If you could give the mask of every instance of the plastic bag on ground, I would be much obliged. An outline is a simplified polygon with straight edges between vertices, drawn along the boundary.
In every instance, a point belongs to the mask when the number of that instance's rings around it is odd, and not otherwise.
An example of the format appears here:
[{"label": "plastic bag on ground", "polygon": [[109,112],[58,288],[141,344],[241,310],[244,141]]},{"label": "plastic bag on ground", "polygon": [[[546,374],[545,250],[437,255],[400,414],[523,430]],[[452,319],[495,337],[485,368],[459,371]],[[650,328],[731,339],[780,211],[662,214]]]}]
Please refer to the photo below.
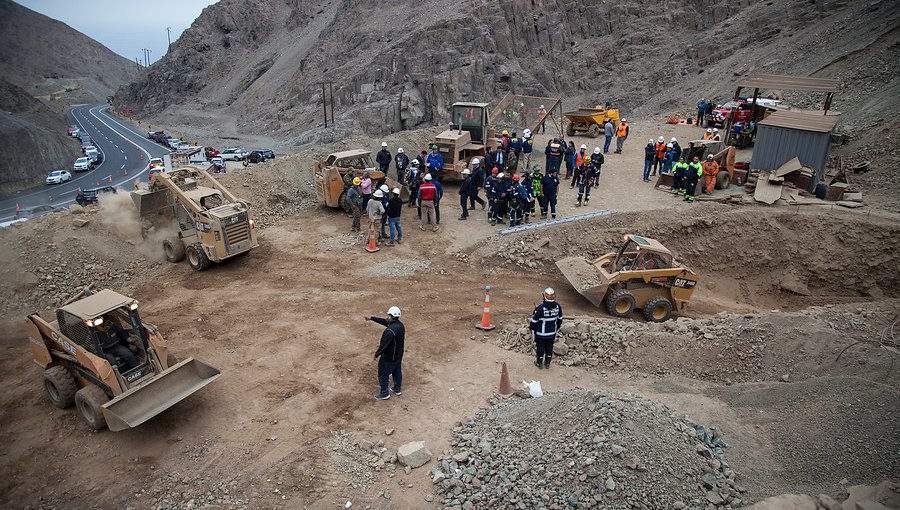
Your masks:
[{"label": "plastic bag on ground", "polygon": [[541,387],[541,383],[538,381],[533,381],[529,382],[523,381],[523,383],[526,387],[531,397],[536,398],[543,396],[543,392]]}]

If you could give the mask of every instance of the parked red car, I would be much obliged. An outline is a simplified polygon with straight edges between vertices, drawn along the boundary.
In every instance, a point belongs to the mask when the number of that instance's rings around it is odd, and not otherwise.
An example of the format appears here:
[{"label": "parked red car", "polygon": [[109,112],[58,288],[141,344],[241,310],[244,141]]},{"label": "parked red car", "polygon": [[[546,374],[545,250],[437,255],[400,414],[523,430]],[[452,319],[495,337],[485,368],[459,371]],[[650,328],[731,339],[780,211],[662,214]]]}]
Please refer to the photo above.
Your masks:
[{"label": "parked red car", "polygon": [[733,101],[729,101],[713,109],[712,118],[708,122],[717,127],[723,127],[727,122],[733,108],[737,105],[737,110],[735,114],[734,122],[747,122],[751,120],[752,111],[751,104],[744,100],[740,100],[736,103]]}]

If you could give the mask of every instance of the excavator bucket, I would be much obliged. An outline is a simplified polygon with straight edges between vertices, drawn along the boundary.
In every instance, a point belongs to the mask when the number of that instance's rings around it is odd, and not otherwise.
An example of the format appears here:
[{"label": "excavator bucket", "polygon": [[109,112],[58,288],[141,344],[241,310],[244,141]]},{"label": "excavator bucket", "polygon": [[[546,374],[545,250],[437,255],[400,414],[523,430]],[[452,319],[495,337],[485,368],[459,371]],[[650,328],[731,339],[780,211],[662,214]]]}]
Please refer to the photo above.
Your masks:
[{"label": "excavator bucket", "polygon": [[110,431],[116,431],[136,427],[199,390],[219,377],[221,373],[217,368],[195,359],[189,358],[174,365],[162,372],[146,383],[122,393],[103,405],[103,413]]},{"label": "excavator bucket", "polygon": [[606,294],[609,282],[596,267],[583,257],[569,257],[556,262],[557,266],[565,277],[579,293],[589,300],[594,305],[600,307]]},{"label": "excavator bucket", "polygon": [[172,196],[168,189],[163,188],[157,191],[142,190],[138,190],[131,192],[132,199],[138,212],[139,217],[143,218],[155,215],[167,209],[171,209],[173,201]]}]

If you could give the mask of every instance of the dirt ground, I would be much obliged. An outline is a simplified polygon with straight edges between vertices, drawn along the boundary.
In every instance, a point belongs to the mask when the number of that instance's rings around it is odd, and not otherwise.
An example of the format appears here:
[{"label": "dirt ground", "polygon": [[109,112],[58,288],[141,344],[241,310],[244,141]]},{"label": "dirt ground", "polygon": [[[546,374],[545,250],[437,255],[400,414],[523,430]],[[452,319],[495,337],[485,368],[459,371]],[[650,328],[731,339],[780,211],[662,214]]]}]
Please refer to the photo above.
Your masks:
[{"label": "dirt ground", "polygon": [[[428,465],[410,472],[370,469],[366,455],[347,455],[335,445],[342,439],[383,441],[392,450],[409,441],[424,440],[435,455],[448,449],[451,429],[483,407],[497,387],[501,362],[508,362],[512,381],[540,379],[546,392],[577,387],[638,392],[700,422],[717,424],[728,444],[727,457],[748,490],[747,502],[786,492],[841,494],[844,484],[875,483],[900,473],[900,397],[895,350],[864,341],[835,361],[839,350],[857,341],[894,337],[900,306],[895,289],[886,287],[877,298],[854,292],[843,300],[810,286],[811,296],[780,294],[745,301],[733,298],[748,276],[719,266],[687,315],[701,320],[722,311],[770,317],[770,336],[751,378],[731,380],[702,374],[708,367],[727,368],[729,345],[698,348],[655,345],[637,332],[631,362],[616,367],[557,367],[538,372],[529,355],[501,348],[497,332],[485,335],[476,330],[486,285],[492,285],[493,321],[501,326],[523,324],[545,286],[556,287],[567,316],[592,316],[618,324],[578,295],[550,262],[528,270],[489,256],[492,249],[529,238],[522,234],[499,237],[479,210],[467,222],[459,221],[455,186],[447,185],[440,233],[416,229],[414,209],[403,209],[404,243],[366,254],[361,236],[349,235],[350,219],[340,212],[315,208],[294,212],[261,231],[258,251],[198,274],[184,264],[156,267],[144,276],[138,271],[119,290],[140,299],[142,318],[159,326],[178,357],[194,356],[222,369],[222,378],[137,429],[121,432],[89,432],[73,410],[59,410],[48,404],[27,348],[22,319],[23,306],[10,299],[2,314],[0,372],[6,390],[0,398],[0,506],[18,508],[341,508],[350,500],[355,508],[387,509],[436,508]],[[572,189],[561,187],[560,215],[610,209],[615,215],[583,222],[593,227],[672,230],[671,238],[700,237],[681,222],[717,216],[726,206],[680,201],[640,181],[642,147],[648,137],[661,135],[687,141],[699,131],[694,127],[645,124],[636,129],[623,155],[608,155],[599,190],[587,208],[576,208]],[[363,317],[383,314],[392,305],[400,306],[407,329],[403,396],[377,402],[374,353],[382,329]],[[772,307],[803,311],[808,304],[834,304],[835,316],[855,318],[842,326],[790,329],[796,318]],[[818,218],[872,224],[882,232],[896,232],[896,218],[873,212],[829,210],[811,212]],[[706,240],[740,261],[751,246],[714,238]],[[785,211],[751,205],[733,207],[729,214],[777,215]],[[828,247],[825,237],[818,243],[767,248],[791,250],[791,257]],[[21,253],[7,241],[0,250],[0,261],[20,260]],[[685,261],[703,273],[707,256],[684,252]],[[541,233],[566,249],[559,227],[547,227]],[[896,280],[899,267],[888,257],[878,269]],[[729,337],[748,342],[760,332],[743,331]],[[584,230],[604,246],[607,235]],[[63,216],[59,229],[71,228]],[[865,249],[878,241],[865,238]]]}]

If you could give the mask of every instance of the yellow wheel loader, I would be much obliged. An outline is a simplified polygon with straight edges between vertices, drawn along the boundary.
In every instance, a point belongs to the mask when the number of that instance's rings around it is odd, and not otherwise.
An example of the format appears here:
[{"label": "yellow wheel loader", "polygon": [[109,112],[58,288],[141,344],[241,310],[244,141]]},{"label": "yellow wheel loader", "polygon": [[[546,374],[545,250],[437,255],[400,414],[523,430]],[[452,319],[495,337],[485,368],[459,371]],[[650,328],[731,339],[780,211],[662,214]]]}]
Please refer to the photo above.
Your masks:
[{"label": "yellow wheel loader", "polygon": [[206,270],[212,263],[245,254],[258,246],[255,231],[255,223],[251,216],[249,205],[232,194],[205,170],[190,165],[179,169],[151,174],[147,190],[134,190],[131,195],[141,218],[153,221],[171,222],[173,217],[178,226],[178,236],[164,240],[163,247],[166,259],[170,262],[176,263],[186,259],[193,270]]},{"label": "yellow wheel loader", "polygon": [[571,257],[555,262],[558,268],[577,291],[598,307],[605,306],[610,314],[617,317],[629,317],[635,309],[641,309],[646,320],[650,322],[662,322],[668,320],[674,312],[682,311],[689,300],[698,282],[698,277],[694,272],[675,260],[671,252],[656,240],[635,235],[626,235],[622,246],[618,252],[606,254],[591,261],[581,257]]},{"label": "yellow wheel loader", "polygon": [[156,327],[140,319],[137,301],[108,289],[92,294],[86,288],[82,297],[56,310],[55,320],[47,321],[37,314],[28,315],[26,327],[35,363],[43,369],[43,386],[51,404],[62,409],[75,405],[79,414],[91,429],[100,430],[107,427],[114,432],[138,426],[215,380],[221,374],[218,369],[201,361],[191,358],[178,362]]}]

